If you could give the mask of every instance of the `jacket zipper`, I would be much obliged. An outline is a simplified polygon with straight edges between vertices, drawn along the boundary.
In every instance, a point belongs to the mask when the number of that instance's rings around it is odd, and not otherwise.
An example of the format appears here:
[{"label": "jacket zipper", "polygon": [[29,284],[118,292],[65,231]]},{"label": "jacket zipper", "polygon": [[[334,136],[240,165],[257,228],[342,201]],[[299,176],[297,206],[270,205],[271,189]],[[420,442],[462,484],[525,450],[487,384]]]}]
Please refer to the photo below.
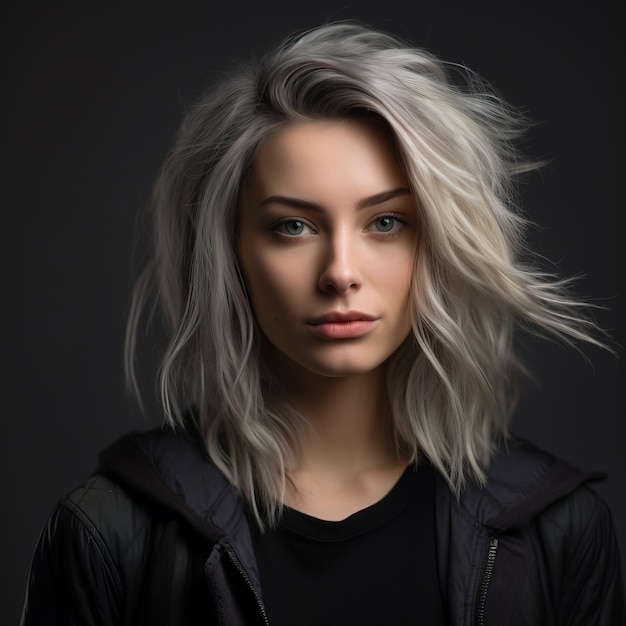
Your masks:
[{"label": "jacket zipper", "polygon": [[490,539],[486,563],[483,575],[479,593],[476,616],[476,622],[477,626],[484,626],[485,609],[486,605],[487,594],[494,567],[498,545],[498,539],[494,537]]},{"label": "jacket zipper", "polygon": [[253,595],[259,610],[262,616],[265,626],[269,626],[269,621],[263,603],[254,586],[249,576],[241,564],[232,547],[226,544],[224,547],[232,562],[245,581]]}]

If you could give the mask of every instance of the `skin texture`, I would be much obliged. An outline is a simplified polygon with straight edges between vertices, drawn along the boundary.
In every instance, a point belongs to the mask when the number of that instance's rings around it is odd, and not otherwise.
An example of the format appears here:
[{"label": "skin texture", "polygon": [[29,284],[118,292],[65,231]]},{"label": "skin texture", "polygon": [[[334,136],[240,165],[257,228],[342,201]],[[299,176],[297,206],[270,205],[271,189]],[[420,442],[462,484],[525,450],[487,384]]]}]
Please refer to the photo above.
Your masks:
[{"label": "skin texture", "polygon": [[[258,324],[266,337],[266,355],[288,391],[290,402],[313,424],[313,431],[299,465],[290,478],[298,488],[289,503],[318,516],[335,520],[376,501],[389,490],[407,463],[396,455],[389,433],[389,415],[385,379],[386,362],[411,332],[409,297],[416,247],[416,218],[414,201],[390,137],[385,130],[361,121],[312,121],[285,125],[262,144],[240,205],[238,255]],[[348,313],[350,321],[330,322],[323,316]]]}]

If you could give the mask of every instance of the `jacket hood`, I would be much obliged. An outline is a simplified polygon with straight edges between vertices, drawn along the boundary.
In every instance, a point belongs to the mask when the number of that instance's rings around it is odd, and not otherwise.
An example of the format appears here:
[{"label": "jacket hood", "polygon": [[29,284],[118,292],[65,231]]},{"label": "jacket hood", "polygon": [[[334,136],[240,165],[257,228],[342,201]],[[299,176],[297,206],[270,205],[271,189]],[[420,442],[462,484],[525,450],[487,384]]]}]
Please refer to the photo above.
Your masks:
[{"label": "jacket hood", "polygon": [[251,536],[241,498],[208,456],[200,440],[188,432],[163,428],[141,433],[137,432],[129,433],[102,451],[99,457],[98,472],[112,479],[120,485],[140,504],[145,503],[155,516],[165,522],[166,529],[151,557],[152,566],[148,570],[144,584],[149,614],[148,623],[155,625],[168,623],[170,590],[176,555],[176,539],[179,525],[185,525],[210,545],[210,555],[205,565],[206,580],[213,580],[212,591],[216,603],[225,614],[239,615],[242,610],[235,598],[220,591],[227,588],[217,582],[223,569],[220,563],[224,556],[245,573],[245,581],[260,604],[260,579]]},{"label": "jacket hood", "polygon": [[601,472],[587,472],[566,463],[520,438],[512,438],[498,450],[487,470],[487,481],[482,487],[472,483],[462,493],[459,505],[482,524],[496,532],[500,532],[521,529],[533,518],[553,503],[569,494],[586,482],[604,479],[606,475]]},{"label": "jacket hood", "polygon": [[240,562],[250,573],[254,584],[258,586],[258,572],[250,532],[241,498],[208,456],[201,442],[188,432],[174,431],[168,427],[144,432],[133,432],[124,436],[102,451],[99,456],[98,472],[113,479],[136,497],[139,502],[144,501],[152,508],[157,507],[162,510],[164,516],[185,524],[213,545],[226,543],[233,547]]},{"label": "jacket hood", "polygon": [[[245,516],[243,504],[236,491],[210,459],[200,440],[189,433],[164,427],[146,432],[131,432],[100,452],[98,471],[111,477],[135,495],[168,510],[214,544],[227,537],[233,539],[241,532]],[[583,471],[562,461],[522,439],[513,438],[497,452],[487,470],[487,481],[483,487],[471,482],[460,495],[459,506],[481,524],[498,532],[518,529],[554,502],[570,493],[583,483],[604,478],[603,473]],[[442,479],[439,489],[448,489]]]}]

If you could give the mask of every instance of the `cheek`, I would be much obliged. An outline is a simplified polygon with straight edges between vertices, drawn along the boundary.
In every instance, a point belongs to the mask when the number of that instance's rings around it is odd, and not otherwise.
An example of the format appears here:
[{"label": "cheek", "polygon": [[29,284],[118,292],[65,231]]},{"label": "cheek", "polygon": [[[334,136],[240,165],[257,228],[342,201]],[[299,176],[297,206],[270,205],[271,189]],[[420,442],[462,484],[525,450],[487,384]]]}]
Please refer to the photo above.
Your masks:
[{"label": "cheek", "polygon": [[271,255],[255,255],[254,258],[248,258],[244,268],[248,290],[253,308],[260,322],[266,321],[271,318],[277,321],[283,311],[295,310],[300,299],[299,295],[305,280],[297,263],[290,263],[280,262]]},{"label": "cheek", "polygon": [[400,303],[398,302],[408,303],[413,274],[413,254],[402,254],[398,255],[387,255],[380,259],[378,263],[372,265],[372,278],[376,282],[387,297],[389,302]]}]

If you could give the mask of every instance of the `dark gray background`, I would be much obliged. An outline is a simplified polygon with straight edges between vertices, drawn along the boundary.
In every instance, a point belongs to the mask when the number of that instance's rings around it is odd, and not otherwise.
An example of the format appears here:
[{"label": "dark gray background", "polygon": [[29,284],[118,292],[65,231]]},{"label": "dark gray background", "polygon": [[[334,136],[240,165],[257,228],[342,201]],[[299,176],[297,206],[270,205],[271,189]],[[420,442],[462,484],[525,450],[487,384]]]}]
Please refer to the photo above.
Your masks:
[{"label": "dark gray background", "polygon": [[[549,343],[531,342],[527,355],[538,381],[528,386],[513,428],[577,466],[608,471],[610,479],[596,487],[612,508],[622,550],[626,551],[624,368],[620,363],[624,344],[622,225],[623,193],[623,46],[618,41],[617,3],[562,2],[562,9],[542,3],[382,1],[377,3],[310,3],[306,5],[241,2],[101,3],[24,3],[3,9],[3,156],[1,198],[3,411],[0,464],[3,504],[1,520],[0,623],[17,623],[31,552],[55,500],[90,474],[98,450],[125,431],[144,428],[160,420],[152,404],[150,419],[143,419],[124,390],[122,364],[123,330],[135,266],[143,248],[135,233],[149,189],[186,106],[196,98],[210,78],[236,60],[259,54],[294,30],[315,26],[326,20],[357,19],[412,40],[448,60],[466,63],[497,87],[504,96],[538,122],[525,145],[532,156],[553,159],[540,175],[531,176],[522,187],[525,210],[541,227],[531,230],[531,242],[566,275],[581,275],[576,291],[608,309],[596,312],[599,323],[613,334],[618,356],[587,348],[584,355]],[[143,348],[149,362],[155,360],[149,342]]]}]

